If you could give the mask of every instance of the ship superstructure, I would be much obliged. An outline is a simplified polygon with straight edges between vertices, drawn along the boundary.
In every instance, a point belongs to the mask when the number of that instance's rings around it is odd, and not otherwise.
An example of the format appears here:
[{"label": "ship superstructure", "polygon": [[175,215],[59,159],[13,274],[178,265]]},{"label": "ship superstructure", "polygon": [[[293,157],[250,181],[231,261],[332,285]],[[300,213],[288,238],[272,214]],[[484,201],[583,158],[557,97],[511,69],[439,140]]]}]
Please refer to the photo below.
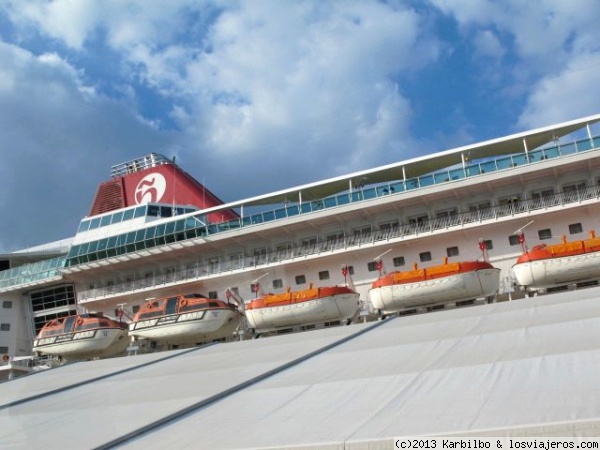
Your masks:
[{"label": "ship superstructure", "polygon": [[115,166],[111,179],[100,187],[88,216],[83,219],[69,247],[37,262],[19,265],[17,256],[3,255],[9,267],[0,272],[0,299],[5,310],[13,308],[8,331],[0,337],[0,352],[13,356],[30,354],[26,344],[47,320],[75,314],[78,310],[111,313],[123,305],[133,313],[150,298],[169,297],[188,292],[202,292],[209,298],[222,298],[228,290],[246,301],[254,298],[252,287],[258,278],[265,292],[279,293],[314,286],[345,284],[339,268],[347,266],[365,315],[374,313],[369,300],[369,289],[380,274],[379,260],[387,271],[409,270],[415,262],[421,267],[439,265],[441,261],[475,260],[482,255],[478,243],[483,243],[489,262],[501,270],[497,302],[525,295],[516,284],[511,268],[521,253],[520,230],[524,231],[529,242],[557,243],[564,234],[574,239],[600,226],[600,138],[591,130],[600,119],[597,115],[535,130],[238,201],[223,203],[168,158],[155,154]]}]

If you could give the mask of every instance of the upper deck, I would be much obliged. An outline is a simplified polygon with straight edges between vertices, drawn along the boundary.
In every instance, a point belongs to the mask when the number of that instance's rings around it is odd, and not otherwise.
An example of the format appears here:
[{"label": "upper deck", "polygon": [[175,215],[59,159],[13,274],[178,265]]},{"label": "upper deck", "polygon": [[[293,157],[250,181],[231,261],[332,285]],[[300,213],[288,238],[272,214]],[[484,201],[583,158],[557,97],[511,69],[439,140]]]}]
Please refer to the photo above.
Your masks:
[{"label": "upper deck", "polygon": [[[296,217],[310,221],[311,214],[328,210],[337,211],[348,206],[361,208],[367,202],[379,199],[401,199],[403,195],[419,193],[426,189],[451,185],[495,173],[503,173],[542,163],[559,163],[575,155],[597,152],[600,148],[600,136],[592,136],[589,125],[600,120],[600,115],[484,143],[457,149],[378,168],[262,196],[192,212],[177,211],[184,214],[164,218],[155,224],[145,223],[127,230],[112,226],[112,222],[122,220],[124,216],[117,212],[94,219],[82,221],[81,235],[66,257],[24,266],[0,272],[0,291],[13,290],[32,283],[39,284],[50,279],[58,279],[66,268],[68,272],[88,269],[96,266],[97,262],[127,255],[154,248],[166,247],[185,241],[192,245],[196,240],[226,232],[247,231],[255,227]],[[216,224],[208,222],[208,215],[233,208],[239,211],[240,218]],[[558,135],[587,128],[587,137],[564,143],[557,139]],[[97,220],[98,227],[105,226],[103,238],[91,232],[93,220]],[[415,176],[409,176],[443,164],[450,166]],[[529,149],[534,143],[543,142],[539,148]],[[261,208],[259,212],[248,214],[253,208]],[[315,196],[330,192],[337,189],[333,195]],[[505,154],[511,148],[513,153]]]}]

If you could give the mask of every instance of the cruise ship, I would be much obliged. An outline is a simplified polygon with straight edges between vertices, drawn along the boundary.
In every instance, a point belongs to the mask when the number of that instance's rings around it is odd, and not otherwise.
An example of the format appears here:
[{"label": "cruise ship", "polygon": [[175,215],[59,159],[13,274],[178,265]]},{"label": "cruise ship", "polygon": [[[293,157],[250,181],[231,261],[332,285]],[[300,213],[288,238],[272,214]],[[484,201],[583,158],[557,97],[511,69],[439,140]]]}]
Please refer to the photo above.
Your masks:
[{"label": "cruise ship", "polygon": [[[0,256],[0,353],[5,363],[32,356],[33,341],[46,322],[69,316],[92,313],[113,317],[124,311],[131,318],[152,300],[197,293],[208,299],[226,301],[232,295],[241,306],[255,299],[258,280],[263,291],[276,294],[312,288],[350,285],[360,296],[352,319],[357,322],[378,319],[383,313],[372,305],[370,291],[383,272],[403,271],[465,261],[484,261],[500,271],[496,291],[482,298],[457,301],[437,294],[435,303],[400,308],[393,313],[428,312],[471,304],[510,301],[554,289],[572,289],[597,283],[597,273],[582,279],[567,279],[532,290],[517,283],[512,267],[528,246],[585,239],[591,231],[600,230],[600,135],[594,132],[600,114],[562,123],[233,202],[224,202],[170,159],[155,152],[111,167],[110,178],[99,186],[87,216],[82,219],[74,237]],[[309,320],[272,331],[278,333],[346,325],[349,321],[328,319],[324,322]],[[242,320],[230,339],[244,339],[249,325]]]}]

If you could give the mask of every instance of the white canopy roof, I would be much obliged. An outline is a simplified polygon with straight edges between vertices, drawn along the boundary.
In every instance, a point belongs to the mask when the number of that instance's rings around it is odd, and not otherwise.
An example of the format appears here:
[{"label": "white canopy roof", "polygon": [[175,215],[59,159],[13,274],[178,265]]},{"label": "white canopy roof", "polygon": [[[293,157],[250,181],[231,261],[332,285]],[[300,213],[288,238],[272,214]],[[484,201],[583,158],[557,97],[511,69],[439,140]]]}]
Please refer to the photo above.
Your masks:
[{"label": "white canopy roof", "polygon": [[370,448],[380,444],[390,449],[393,437],[433,435],[544,436],[600,435],[600,301],[600,287],[528,299],[435,312],[383,321],[255,340],[215,345],[200,349],[77,363],[0,384],[0,448],[111,448],[118,445],[143,449],[186,448]]}]

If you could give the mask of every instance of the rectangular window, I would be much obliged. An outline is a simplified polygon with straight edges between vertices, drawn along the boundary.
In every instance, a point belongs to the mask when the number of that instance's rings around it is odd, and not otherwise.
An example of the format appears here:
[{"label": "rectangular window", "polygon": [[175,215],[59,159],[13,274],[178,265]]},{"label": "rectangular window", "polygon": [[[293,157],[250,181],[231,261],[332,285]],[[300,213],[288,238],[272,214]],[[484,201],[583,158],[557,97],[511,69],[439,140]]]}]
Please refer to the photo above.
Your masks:
[{"label": "rectangular window", "polygon": [[552,238],[552,234],[550,229],[541,229],[543,230],[538,230],[538,235],[540,240],[545,240],[550,239]]},{"label": "rectangular window", "polygon": [[517,204],[518,206],[521,201],[521,197],[520,193],[515,195],[510,196],[498,199],[498,203],[500,206],[511,205],[516,206]]},{"label": "rectangular window", "polygon": [[457,246],[452,246],[454,247],[448,247],[446,250],[448,258],[449,257],[455,256],[459,255],[459,250]]},{"label": "rectangular window", "polygon": [[211,299],[218,299],[218,295],[217,291],[211,291],[209,292],[208,293],[208,298]]},{"label": "rectangular window", "polygon": [[380,230],[397,230],[399,227],[399,223],[396,219],[395,221],[383,223],[380,224]]},{"label": "rectangular window", "polygon": [[373,272],[373,271],[377,271],[377,265],[375,261],[372,261],[368,263],[367,268],[368,266],[368,271]]},{"label": "rectangular window", "polygon": [[348,274],[350,275],[354,275],[354,270],[353,266],[346,266],[348,270]]},{"label": "rectangular window", "polygon": [[326,241],[329,243],[343,242],[344,238],[344,233],[342,232],[336,232],[338,233],[331,234],[326,236]]},{"label": "rectangular window", "polygon": [[317,243],[317,238],[315,237],[311,238],[303,239],[300,244],[304,247],[312,247],[316,245]]},{"label": "rectangular window", "polygon": [[320,271],[319,274],[319,280],[326,280],[330,279],[329,271]]},{"label": "rectangular window", "polygon": [[421,262],[425,262],[433,260],[432,259],[431,252],[427,251],[429,252],[423,252],[419,254],[420,260]]},{"label": "rectangular window", "polygon": [[13,304],[12,301],[8,300],[4,300],[6,301],[3,301],[2,306],[4,309],[11,309]]},{"label": "rectangular window", "polygon": [[274,279],[272,283],[274,289],[282,288],[283,287],[283,283],[281,279]]},{"label": "rectangular window", "polygon": [[570,193],[581,192],[585,191],[587,187],[585,181],[579,181],[581,182],[574,183],[567,185],[566,184],[563,188],[564,193]]},{"label": "rectangular window", "polygon": [[513,246],[518,245],[520,245],[519,239],[519,235],[515,235],[510,235],[509,238],[509,245]]},{"label": "rectangular window", "polygon": [[276,250],[278,252],[285,252],[293,249],[293,246],[291,242],[286,242],[278,244],[277,243]]},{"label": "rectangular window", "polygon": [[229,260],[230,268],[234,269],[237,268],[242,267],[243,261],[243,256],[241,253],[237,253],[229,256]]},{"label": "rectangular window", "polygon": [[552,188],[547,188],[549,189],[545,189],[536,191],[532,191],[531,196],[532,199],[548,198],[553,196],[554,192]]},{"label": "rectangular window", "polygon": [[430,216],[426,215],[420,215],[422,216],[417,216],[410,218],[409,219],[409,224],[412,225],[421,226],[428,222]]},{"label": "rectangular window", "polygon": [[1,323],[0,326],[0,331],[10,331],[10,323]]},{"label": "rectangular window", "polygon": [[357,228],[353,230],[353,234],[355,237],[362,236],[368,236],[371,232],[371,225],[360,228]]},{"label": "rectangular window", "polygon": [[0,354],[3,355],[8,354],[8,350],[9,351],[7,346],[0,346]]},{"label": "rectangular window", "polygon": [[493,248],[493,244],[492,240],[484,240],[486,250],[492,250]]},{"label": "rectangular window", "polygon": [[457,211],[456,207],[451,209],[436,211],[435,215],[437,219],[444,218],[454,217],[457,215]]},{"label": "rectangular window", "polygon": [[400,256],[398,257],[394,257],[393,259],[393,263],[394,267],[398,267],[406,265],[405,264],[405,260],[404,256]]},{"label": "rectangular window", "polygon": [[299,275],[295,277],[295,281],[297,285],[305,284],[306,282],[306,280],[305,275]]},{"label": "rectangular window", "polygon": [[574,224],[570,224],[569,227],[569,233],[572,234],[577,234],[582,232],[583,231],[582,224],[580,223],[576,223]]},{"label": "rectangular window", "polygon": [[485,202],[481,203],[473,204],[469,205],[469,211],[472,212],[488,210],[492,207],[490,202]]}]

